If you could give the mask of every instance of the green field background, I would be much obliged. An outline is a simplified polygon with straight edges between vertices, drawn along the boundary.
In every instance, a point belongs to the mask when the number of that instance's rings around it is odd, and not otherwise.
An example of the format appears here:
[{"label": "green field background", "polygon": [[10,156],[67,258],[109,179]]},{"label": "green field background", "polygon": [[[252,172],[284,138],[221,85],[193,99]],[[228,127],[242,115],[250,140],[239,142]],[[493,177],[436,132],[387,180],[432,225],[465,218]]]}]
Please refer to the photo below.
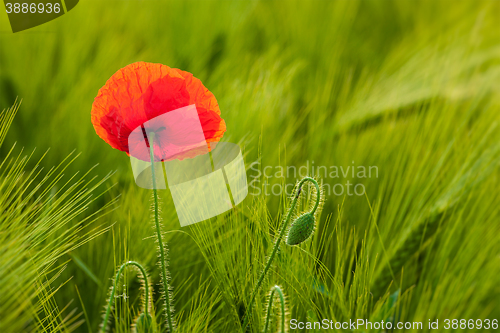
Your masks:
[{"label": "green field background", "polygon": [[[23,100],[0,150],[0,163],[18,155],[31,155],[24,178],[44,154],[42,174],[71,154],[81,154],[65,170],[57,189],[76,172],[100,179],[110,172],[115,172],[95,191],[96,199],[59,229],[56,234],[31,248],[10,252],[16,241],[11,226],[0,229],[4,245],[0,268],[0,294],[14,302],[0,307],[1,332],[97,332],[115,268],[126,259],[138,260],[148,267],[155,290],[154,303],[159,332],[166,329],[161,310],[159,272],[151,218],[151,192],[135,185],[128,155],[110,147],[96,135],[89,118],[93,99],[109,77],[119,69],[136,61],[156,62],[194,73],[216,97],[228,129],[222,140],[239,144],[243,151],[249,180],[258,186],[293,183],[299,178],[275,176],[278,167],[311,165],[322,166],[377,166],[377,177],[321,177],[325,200],[312,241],[293,248],[283,244],[254,309],[251,332],[262,332],[267,289],[278,283],[287,295],[287,318],[304,321],[364,319],[423,322],[427,332],[427,320],[500,318],[500,1],[315,0],[307,1],[220,1],[82,0],[73,10],[53,21],[17,34],[11,33],[6,13],[0,13],[0,110]],[[168,191],[160,191],[164,232],[169,248],[170,271],[178,332],[240,332],[239,321],[249,302],[250,294],[273,243],[288,202],[284,195],[250,195],[235,211],[181,229]],[[130,271],[124,283],[110,326],[111,331],[128,332],[140,307],[140,284]],[[60,255],[49,260],[36,259],[43,271],[27,266],[25,278],[7,269],[11,256],[29,263],[33,255],[60,248]],[[366,195],[335,195],[327,188],[348,181],[364,184]],[[72,226],[79,227],[72,240],[56,238]],[[255,170],[271,165],[270,178]],[[103,207],[94,222],[82,221]],[[7,226],[9,217],[2,215],[0,222]]]}]

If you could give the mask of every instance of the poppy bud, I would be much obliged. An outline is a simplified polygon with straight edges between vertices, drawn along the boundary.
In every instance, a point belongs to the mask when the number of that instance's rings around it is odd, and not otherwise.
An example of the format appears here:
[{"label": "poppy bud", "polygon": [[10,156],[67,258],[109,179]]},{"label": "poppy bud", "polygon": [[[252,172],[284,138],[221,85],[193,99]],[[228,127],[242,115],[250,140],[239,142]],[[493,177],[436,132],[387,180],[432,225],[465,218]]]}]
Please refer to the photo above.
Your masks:
[{"label": "poppy bud", "polygon": [[150,314],[141,313],[136,320],[135,325],[135,332],[138,333],[152,333],[153,331],[153,320]]},{"label": "poppy bud", "polygon": [[287,239],[287,245],[297,245],[303,242],[309,238],[312,234],[314,230],[315,222],[315,218],[313,214],[309,213],[305,213],[292,222],[292,224],[288,232]]}]

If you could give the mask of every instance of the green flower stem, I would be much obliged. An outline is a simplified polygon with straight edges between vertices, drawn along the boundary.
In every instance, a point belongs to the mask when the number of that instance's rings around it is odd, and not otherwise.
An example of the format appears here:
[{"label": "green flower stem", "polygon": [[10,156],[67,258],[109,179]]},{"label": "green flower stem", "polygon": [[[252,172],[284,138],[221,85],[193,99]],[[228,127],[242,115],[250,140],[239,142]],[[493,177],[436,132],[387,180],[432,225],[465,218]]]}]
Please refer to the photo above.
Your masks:
[{"label": "green flower stem", "polygon": [[274,293],[277,292],[280,299],[281,311],[281,333],[285,333],[285,301],[283,293],[280,287],[276,285],[271,289],[271,290],[269,298],[269,302],[268,306],[267,313],[264,330],[264,333],[267,333],[269,325],[272,308]]},{"label": "green flower stem", "polygon": [[149,135],[150,155],[151,161],[151,167],[153,187],[154,205],[154,215],[156,230],[159,246],[161,265],[161,270],[164,292],[167,322],[170,332],[174,332],[173,325],[169,292],[169,287],[167,278],[167,274],[165,254],[161,233],[161,230],[159,222],[158,195],[157,196],[156,181],[154,163],[154,141],[155,133],[151,132]]},{"label": "green flower stem", "polygon": [[276,254],[280,244],[283,238],[291,217],[294,210],[304,182],[309,181],[315,185],[317,193],[315,205],[310,214],[314,214],[319,205],[320,199],[320,190],[317,181],[310,177],[305,177],[300,181],[298,185],[298,189],[294,198],[285,220],[281,228],[278,239],[276,241],[270,256],[268,258],[266,265],[259,278],[250,300],[249,306],[247,310],[244,318],[244,322],[242,328],[243,332],[245,331],[250,319],[251,315],[251,310],[257,294],[266,275],[269,269]]},{"label": "green flower stem", "polygon": [[123,271],[126,267],[130,265],[135,266],[140,270],[143,276],[145,289],[145,296],[144,300],[145,300],[144,312],[147,316],[148,312],[149,300],[149,284],[146,272],[144,268],[137,262],[133,261],[129,261],[123,264],[122,264],[117,273],[115,279],[108,303],[107,308],[105,315],[103,324],[100,332],[105,332],[111,310],[112,305],[114,300],[115,294],[120,277]]}]

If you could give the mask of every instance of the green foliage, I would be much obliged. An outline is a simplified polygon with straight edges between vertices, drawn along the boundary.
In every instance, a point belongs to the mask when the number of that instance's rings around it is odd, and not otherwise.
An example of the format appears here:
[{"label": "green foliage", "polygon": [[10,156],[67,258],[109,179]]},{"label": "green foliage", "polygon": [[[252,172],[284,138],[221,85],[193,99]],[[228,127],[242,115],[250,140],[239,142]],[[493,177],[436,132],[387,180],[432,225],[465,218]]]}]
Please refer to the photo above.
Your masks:
[{"label": "green foliage", "polygon": [[[19,332],[31,330],[54,332],[70,332],[81,324],[80,314],[71,313],[63,316],[64,309],[55,301],[54,294],[67,282],[58,280],[68,264],[68,258],[63,256],[107,231],[108,227],[92,226],[97,216],[101,215],[102,209],[95,209],[91,212],[85,212],[101,194],[97,195],[108,178],[97,181],[87,173],[81,176],[64,177],[63,172],[76,157],[70,155],[57,166],[45,172],[41,166],[43,155],[30,170],[28,163],[35,153],[23,157],[23,151],[16,153],[14,146],[0,162],[0,279],[0,318],[0,332]],[[15,105],[0,114],[0,141],[7,131],[20,104]],[[112,206],[115,200],[111,200],[105,206]]]},{"label": "green foliage", "polygon": [[[267,291],[276,283],[286,289],[289,318],[307,320],[363,318],[373,320],[390,317],[403,321],[455,318],[500,318],[500,169],[500,59],[498,19],[499,1],[471,1],[427,0],[417,2],[390,0],[318,1],[209,1],[82,1],[67,15],[31,30],[0,37],[0,106],[9,108],[19,95],[24,101],[8,133],[0,126],[0,188],[0,319],[0,324],[24,330],[98,332],[110,279],[118,265],[130,259],[140,260],[151,274],[152,286],[161,283],[156,246],[149,221],[151,192],[135,186],[128,156],[112,149],[96,136],[90,121],[90,108],[97,91],[116,70],[136,60],[158,62],[192,72],[216,95],[228,129],[223,140],[241,144],[251,182],[249,197],[232,212],[180,229],[169,191],[159,190],[163,237],[169,245],[169,265],[176,309],[177,332],[239,332],[249,298],[277,238],[290,198],[271,194],[272,185],[294,184],[302,175],[270,173],[266,166],[320,166],[377,166],[376,177],[332,177],[322,171],[317,177],[323,186],[325,202],[312,239],[294,247],[281,246],[256,298],[249,331],[263,332]],[[141,283],[125,272],[110,320],[110,332],[127,332],[141,312]],[[64,168],[67,176],[98,164],[98,170],[116,170],[107,184],[116,184],[84,211],[81,190],[94,188],[76,180],[53,182]],[[79,227],[93,228],[83,220],[118,197],[120,207],[106,216],[107,233],[80,231]],[[364,184],[366,195],[334,195],[333,185],[347,182]],[[152,301],[159,333],[165,330],[163,302],[157,290]],[[298,207],[299,214],[309,211],[315,189],[304,188]],[[75,149],[83,153],[71,164],[73,155],[46,177],[38,168],[56,165]],[[19,153],[22,145],[27,151],[52,149],[42,160]],[[388,300],[399,289],[399,296],[389,311]],[[6,20],[0,20],[0,30],[9,31]]]}]

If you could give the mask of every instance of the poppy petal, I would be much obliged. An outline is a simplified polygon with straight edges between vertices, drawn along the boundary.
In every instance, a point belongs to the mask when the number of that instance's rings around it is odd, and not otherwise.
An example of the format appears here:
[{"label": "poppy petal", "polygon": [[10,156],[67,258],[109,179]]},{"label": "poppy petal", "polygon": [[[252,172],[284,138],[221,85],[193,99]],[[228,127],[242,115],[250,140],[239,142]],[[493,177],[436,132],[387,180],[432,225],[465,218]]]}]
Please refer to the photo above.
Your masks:
[{"label": "poppy petal", "polygon": [[[92,106],[91,117],[96,132],[100,137],[114,148],[129,153],[134,150],[135,157],[143,159],[149,157],[144,153],[139,153],[129,145],[138,146],[129,140],[131,133],[143,124],[164,114],[194,104],[196,108],[206,142],[216,142],[221,139],[226,129],[225,121],[220,117],[220,109],[214,96],[201,82],[190,73],[169,67],[161,64],[139,62],[128,65],[116,72],[99,91]],[[165,147],[175,141],[180,148],[184,139],[187,148],[188,146],[185,136],[189,137],[189,132],[170,129],[170,137],[158,135],[159,140],[170,140],[171,142],[159,142],[159,146]],[[158,156],[159,159],[168,159],[175,158],[179,159],[194,157],[204,149],[198,150],[181,149],[176,153],[164,151],[164,156]],[[134,136],[134,140],[144,140],[144,138]],[[156,130],[160,130],[161,126],[154,125]],[[172,137],[171,133],[177,133],[177,138]]]}]

